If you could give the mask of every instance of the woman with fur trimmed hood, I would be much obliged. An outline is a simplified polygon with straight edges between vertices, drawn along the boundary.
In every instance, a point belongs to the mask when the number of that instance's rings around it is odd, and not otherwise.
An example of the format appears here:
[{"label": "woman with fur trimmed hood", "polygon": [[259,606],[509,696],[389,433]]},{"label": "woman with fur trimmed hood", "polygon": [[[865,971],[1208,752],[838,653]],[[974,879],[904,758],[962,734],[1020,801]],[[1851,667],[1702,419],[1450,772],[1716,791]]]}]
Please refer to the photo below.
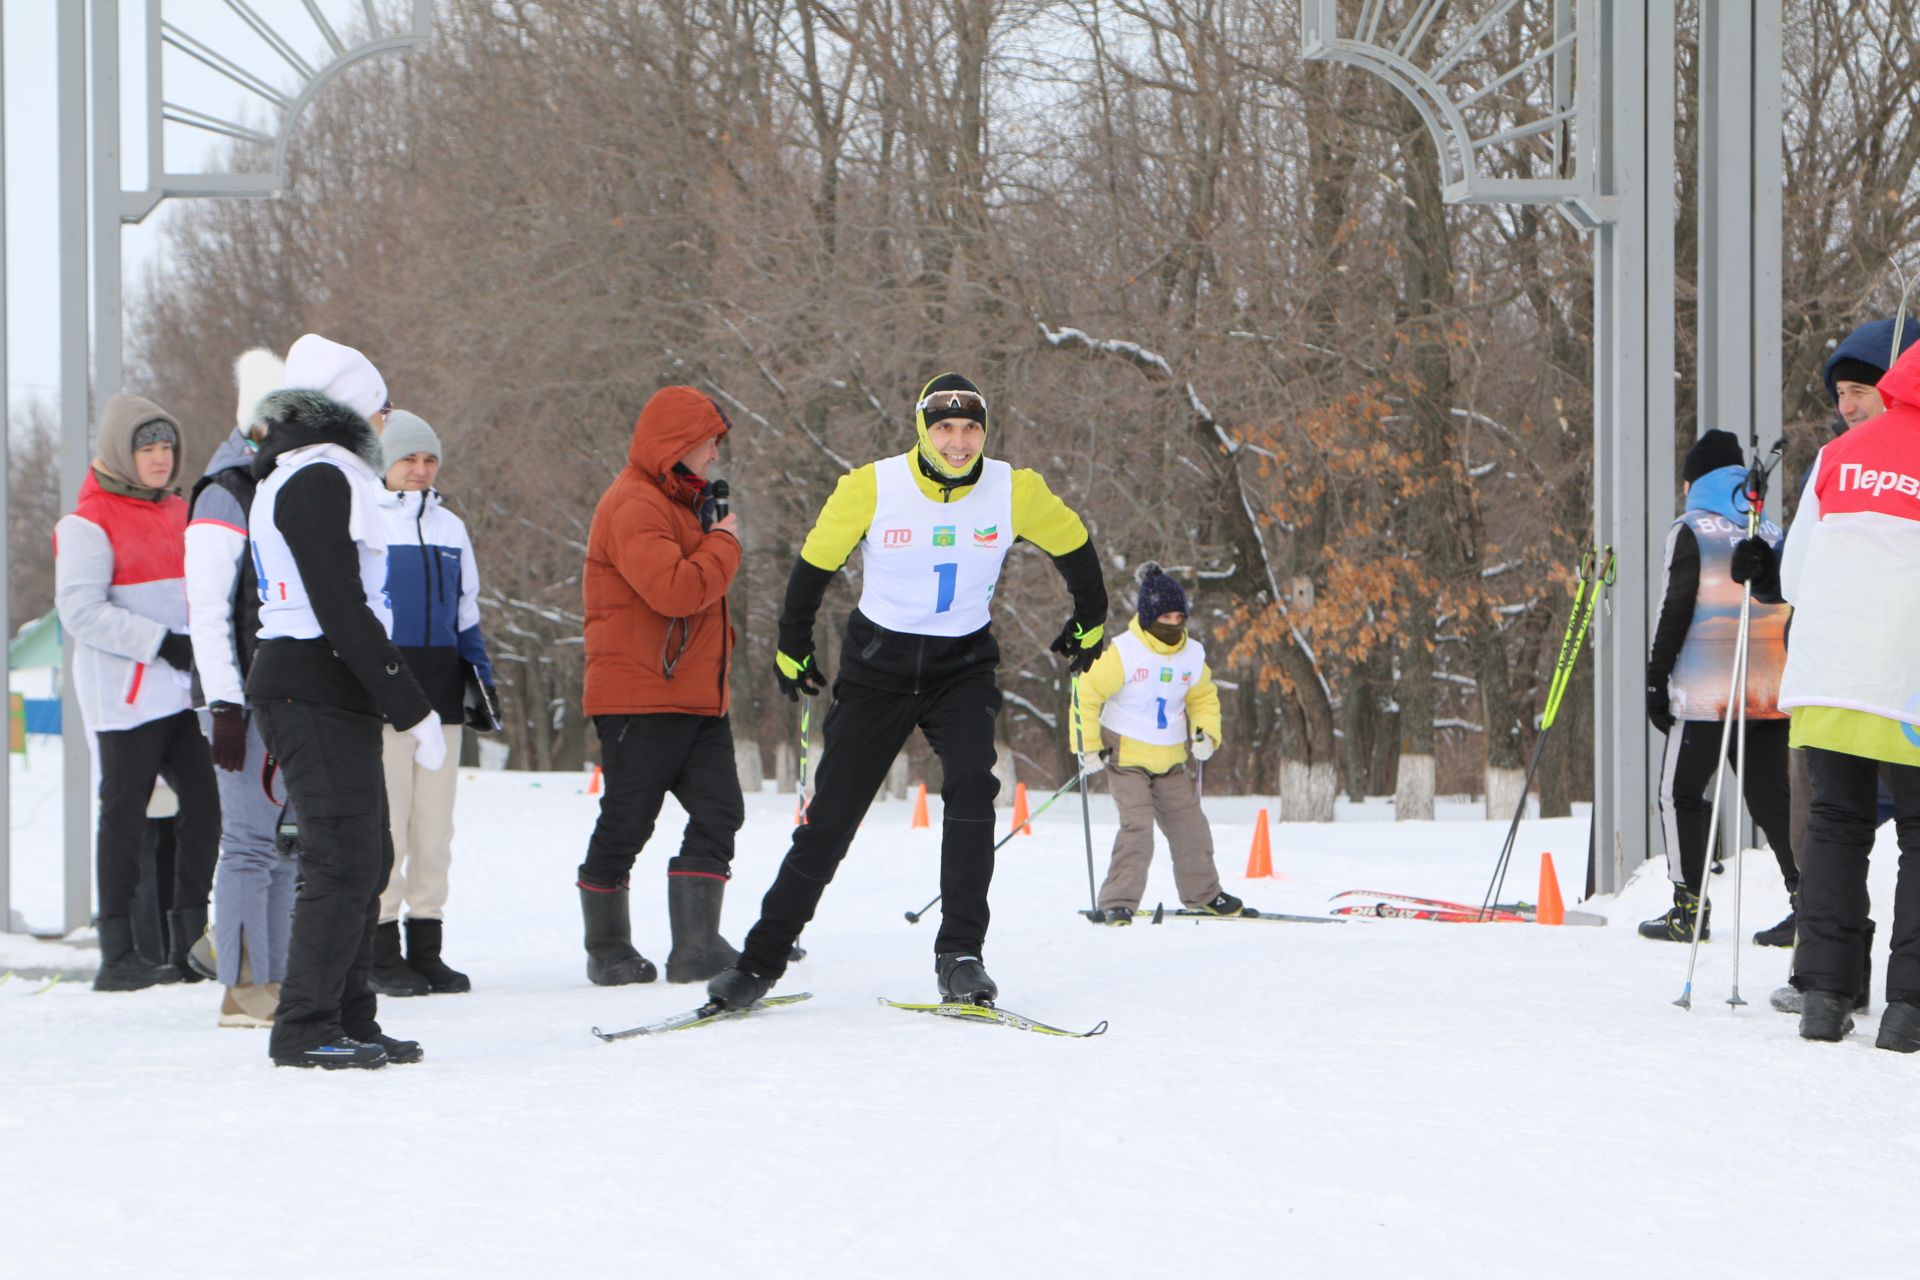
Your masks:
[{"label": "woman with fur trimmed hood", "polygon": [[[96,859],[102,964],[94,985],[97,990],[133,990],[188,978],[185,951],[205,928],[219,832],[218,794],[206,743],[190,707],[191,644],[188,637],[183,552],[187,506],[173,486],[179,471],[180,429],[172,415],[143,397],[122,393],[107,400],[98,425],[98,450],[73,512],[57,522],[54,539],[57,610],[75,641],[75,696],[97,751],[100,807]],[[130,914],[148,805],[156,778],[165,778],[179,798],[169,964],[147,965],[134,949]]]},{"label": "woman with fur trimmed hood", "polygon": [[382,721],[413,734],[420,762],[430,770],[444,765],[445,745],[438,717],[390,638],[391,614],[385,600],[386,544],[378,511],[382,452],[372,423],[390,412],[384,380],[360,352],[309,333],[292,345],[286,360],[287,389],[268,396],[258,410],[268,435],[252,467],[259,482],[248,522],[260,595],[259,642],[247,680],[247,699],[300,819],[301,869],[288,961],[270,1041],[270,1056],[278,1066],[371,1068],[423,1058],[419,1044],[386,1036],[375,1019],[376,998],[367,981],[381,889],[393,862],[382,761]]}]

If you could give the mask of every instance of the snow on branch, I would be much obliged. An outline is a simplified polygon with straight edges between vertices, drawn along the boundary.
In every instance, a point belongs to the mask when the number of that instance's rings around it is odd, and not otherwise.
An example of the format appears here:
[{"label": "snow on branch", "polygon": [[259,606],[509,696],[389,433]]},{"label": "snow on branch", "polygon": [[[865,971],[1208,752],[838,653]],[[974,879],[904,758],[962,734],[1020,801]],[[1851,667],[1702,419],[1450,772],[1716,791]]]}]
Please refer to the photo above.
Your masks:
[{"label": "snow on branch", "polygon": [[1166,381],[1175,380],[1171,364],[1162,356],[1135,343],[1114,339],[1097,339],[1076,328],[1066,327],[1055,331],[1042,321],[1039,325],[1043,338],[1050,346],[1063,349],[1077,349],[1124,359],[1145,369],[1155,371]]},{"label": "snow on branch", "polygon": [[1044,711],[1028,699],[1010,690],[1003,690],[1003,700],[1018,707],[1043,724],[1051,731],[1057,732],[1059,728],[1057,717]]},{"label": "snow on branch", "polygon": [[1433,726],[1436,730],[1455,730],[1474,733],[1485,733],[1484,727],[1466,720],[1449,718],[1435,720]]}]

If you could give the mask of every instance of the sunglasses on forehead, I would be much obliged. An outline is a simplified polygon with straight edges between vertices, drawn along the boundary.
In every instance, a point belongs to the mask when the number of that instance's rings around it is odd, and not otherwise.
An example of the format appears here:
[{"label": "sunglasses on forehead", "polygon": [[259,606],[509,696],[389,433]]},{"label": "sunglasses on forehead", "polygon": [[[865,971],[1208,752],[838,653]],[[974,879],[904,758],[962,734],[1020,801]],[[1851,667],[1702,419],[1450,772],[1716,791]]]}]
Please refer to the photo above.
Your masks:
[{"label": "sunglasses on forehead", "polygon": [[919,411],[925,413],[935,413],[974,410],[984,413],[988,407],[984,398],[979,393],[963,391],[939,391],[925,397],[916,406]]}]

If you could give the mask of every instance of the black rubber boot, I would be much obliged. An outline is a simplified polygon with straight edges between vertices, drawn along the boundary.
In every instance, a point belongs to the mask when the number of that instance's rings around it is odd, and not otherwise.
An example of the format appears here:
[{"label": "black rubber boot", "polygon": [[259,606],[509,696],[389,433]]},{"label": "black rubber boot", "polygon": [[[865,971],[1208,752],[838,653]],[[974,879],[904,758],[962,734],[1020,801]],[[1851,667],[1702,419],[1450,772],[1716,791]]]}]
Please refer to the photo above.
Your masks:
[{"label": "black rubber boot", "polygon": [[182,981],[193,983],[205,980],[203,975],[190,963],[189,954],[194,944],[206,933],[209,913],[208,906],[204,905],[169,910],[167,914],[168,932],[168,962],[181,976]]},{"label": "black rubber boot", "polygon": [[[1691,943],[1693,935],[1694,918],[1701,913],[1700,895],[1684,886],[1676,884],[1673,889],[1674,906],[1664,915],[1642,922],[1638,927],[1639,935],[1648,939]],[[1700,921],[1700,936],[1703,942],[1710,939],[1710,906]]]},{"label": "black rubber boot", "polygon": [[[1856,995],[1853,1004],[1854,1012],[1863,1012],[1868,1009],[1871,985],[1875,922],[1869,918],[1864,926],[1863,947],[1863,977],[1861,989]],[[1799,1015],[1803,1010],[1802,993],[1790,984],[1794,970],[1790,968],[1788,985],[1774,990],[1770,996],[1770,1006],[1777,1011]]]},{"label": "black rubber boot", "polygon": [[989,1005],[997,998],[997,987],[985,970],[981,959],[977,956],[957,953],[944,953],[936,955],[936,968],[939,990],[944,1002]]},{"label": "black rubber boot", "polygon": [[401,951],[400,926],[398,920],[378,924],[374,940],[373,961],[367,979],[369,987],[378,995],[392,997],[411,997],[429,994],[431,989],[428,980],[407,963]]},{"label": "black rubber boot", "polygon": [[668,902],[672,943],[665,967],[668,983],[705,982],[733,965],[740,954],[718,933],[726,881],[713,875],[668,875]]},{"label": "black rubber boot", "polygon": [[1902,1053],[1920,1052],[1920,1006],[1902,1001],[1890,1003],[1883,1013],[1875,1047]]},{"label": "black rubber boot", "polygon": [[743,967],[737,965],[724,970],[710,980],[707,987],[708,998],[729,1010],[742,1010],[750,1007],[770,990],[775,980],[763,976]]},{"label": "black rubber boot", "polygon": [[584,941],[587,954],[587,975],[593,984],[612,986],[652,982],[657,976],[657,968],[632,946],[629,910],[629,890],[624,882],[616,888],[591,888],[584,884],[579,885],[584,927]]},{"label": "black rubber boot", "polygon": [[[426,981],[432,993],[463,993],[471,991],[471,982],[467,975],[449,967],[441,959],[443,921],[436,919],[410,918],[405,923],[407,964]],[[389,1049],[389,1057],[397,1063],[403,1061]]]},{"label": "black rubber boot", "polygon": [[1843,1039],[1853,1028],[1854,1022],[1850,1012],[1853,1001],[1849,996],[1839,993],[1815,990],[1802,992],[1802,1009],[1799,1031],[1801,1038],[1819,1041],[1836,1042]]},{"label": "black rubber boot", "polygon": [[98,927],[101,953],[101,966],[93,982],[95,991],[130,991],[182,981],[180,973],[170,964],[150,964],[139,956],[134,944],[131,919],[127,916],[101,917]]}]

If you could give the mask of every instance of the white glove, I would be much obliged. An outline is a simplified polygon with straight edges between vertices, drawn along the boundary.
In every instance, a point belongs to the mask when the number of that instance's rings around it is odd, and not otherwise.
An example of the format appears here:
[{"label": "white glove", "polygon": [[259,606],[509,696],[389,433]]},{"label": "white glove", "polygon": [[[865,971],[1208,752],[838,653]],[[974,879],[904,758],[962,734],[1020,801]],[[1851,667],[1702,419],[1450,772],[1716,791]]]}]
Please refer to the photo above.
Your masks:
[{"label": "white glove", "polygon": [[1080,764],[1082,775],[1089,776],[1099,773],[1104,768],[1104,758],[1101,752],[1084,752],[1079,755]]},{"label": "white glove", "polygon": [[1203,729],[1196,728],[1193,733],[1190,749],[1192,755],[1197,761],[1206,762],[1215,752],[1217,745],[1206,733]]},{"label": "white glove", "polygon": [[437,771],[445,764],[446,748],[441,719],[436,712],[430,711],[427,717],[406,731],[415,739],[414,759],[416,764],[431,772]]}]

